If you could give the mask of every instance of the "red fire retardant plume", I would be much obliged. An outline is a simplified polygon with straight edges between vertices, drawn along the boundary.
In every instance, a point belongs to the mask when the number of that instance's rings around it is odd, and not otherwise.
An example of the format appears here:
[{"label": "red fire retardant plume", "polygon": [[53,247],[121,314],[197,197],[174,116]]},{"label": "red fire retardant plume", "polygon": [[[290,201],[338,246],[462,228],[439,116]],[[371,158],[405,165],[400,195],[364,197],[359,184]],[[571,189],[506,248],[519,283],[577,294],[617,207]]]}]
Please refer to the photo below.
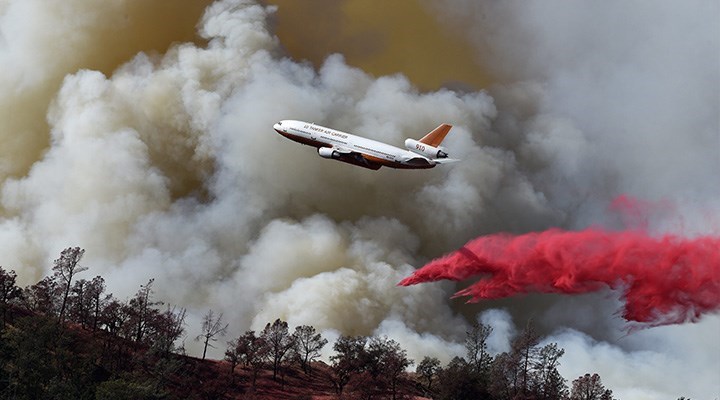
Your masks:
[{"label": "red fire retardant plume", "polygon": [[607,287],[621,291],[625,302],[623,316],[626,320],[658,325],[697,321],[703,314],[720,310],[720,237],[703,237],[688,239],[668,235],[657,239],[639,231],[612,232],[596,229],[574,232],[552,229],[544,232],[519,235],[497,234],[481,237],[470,242],[459,250],[429,263],[399,283],[404,286],[445,279],[458,281],[477,276],[481,279],[468,288],[458,292],[455,296],[471,296],[470,303],[484,299],[494,299],[532,292],[574,294],[591,292]]}]

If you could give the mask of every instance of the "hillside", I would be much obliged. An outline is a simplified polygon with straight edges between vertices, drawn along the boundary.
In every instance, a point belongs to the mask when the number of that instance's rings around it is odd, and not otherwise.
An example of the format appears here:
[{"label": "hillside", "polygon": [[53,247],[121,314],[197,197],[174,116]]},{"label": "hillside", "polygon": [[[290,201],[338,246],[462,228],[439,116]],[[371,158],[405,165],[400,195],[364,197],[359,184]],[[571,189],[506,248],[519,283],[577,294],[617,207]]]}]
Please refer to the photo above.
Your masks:
[{"label": "hillside", "polygon": [[[121,301],[106,293],[104,279],[98,276],[88,281],[75,276],[85,270],[78,264],[84,251],[76,247],[66,249],[54,263],[53,274],[23,289],[15,285],[16,273],[0,268],[0,310],[2,314],[0,342],[0,399],[93,399],[97,400],[146,399],[404,399],[428,397],[439,399],[535,399],[612,400],[612,391],[603,386],[597,374],[586,374],[574,380],[571,389],[557,370],[565,350],[552,343],[541,346],[541,338],[531,324],[513,338],[509,352],[493,355],[488,352],[487,341],[493,328],[477,323],[466,333],[466,357],[456,357],[444,367],[437,358],[425,357],[421,360],[410,360],[401,344],[387,337],[341,336],[333,343],[329,364],[319,361],[320,350],[329,343],[311,325],[296,326],[292,332],[287,322],[277,319],[259,332],[247,331],[240,335],[229,332],[224,360],[209,360],[187,356],[184,348],[178,345],[186,335],[185,310],[153,300],[153,280],[142,286],[130,300]],[[226,336],[228,325],[223,323],[223,315],[210,311],[204,317],[201,336],[206,347]],[[416,374],[407,372],[414,366]]]}]

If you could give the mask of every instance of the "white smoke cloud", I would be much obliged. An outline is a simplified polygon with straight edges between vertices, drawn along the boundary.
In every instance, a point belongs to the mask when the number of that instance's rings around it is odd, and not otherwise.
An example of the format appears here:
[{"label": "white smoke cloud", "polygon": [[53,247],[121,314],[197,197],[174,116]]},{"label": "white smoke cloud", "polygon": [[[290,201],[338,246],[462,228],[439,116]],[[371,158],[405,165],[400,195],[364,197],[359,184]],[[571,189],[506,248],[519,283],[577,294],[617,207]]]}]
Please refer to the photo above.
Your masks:
[{"label": "white smoke cloud", "polygon": [[670,398],[712,398],[718,391],[717,375],[720,365],[717,356],[717,333],[720,329],[720,318],[714,317],[693,325],[662,327],[624,337],[620,337],[614,341],[598,341],[583,333],[571,330],[565,331],[546,339],[547,342],[557,342],[567,351],[561,360],[560,373],[571,380],[586,373],[599,373],[605,386],[612,389],[615,397],[622,399],[643,399]]},{"label": "white smoke cloud", "polygon": [[[63,248],[75,244],[86,248],[85,264],[106,277],[109,289],[122,299],[153,277],[158,299],[189,308],[192,323],[209,307],[223,313],[235,331],[261,328],[276,317],[346,334],[371,334],[379,329],[386,335],[418,335],[417,343],[436,343],[434,350],[463,336],[462,320],[447,306],[448,286],[401,289],[394,285],[419,262],[479,231],[476,222],[486,218],[498,192],[505,192],[530,208],[544,209],[543,200],[513,168],[513,156],[496,148],[483,148],[473,136],[489,127],[496,108],[487,93],[459,94],[444,90],[423,95],[401,76],[376,79],[345,64],[340,56],[330,57],[320,71],[279,56],[278,43],[265,26],[272,10],[250,1],[215,1],[200,22],[200,32],[209,45],[178,44],[161,57],[140,53],[110,75],[83,69],[66,76],[49,110],[50,147],[25,176],[3,181],[2,204],[9,217],[2,220],[6,238],[3,264],[18,269],[25,284],[48,272],[50,261]],[[300,148],[272,132],[272,123],[290,117],[346,126],[376,138],[399,143],[407,136],[418,137],[446,120],[458,125],[447,145],[468,161],[459,167],[419,174],[390,171],[374,172],[322,160],[310,149]]]},{"label": "white smoke cloud", "polygon": [[[216,0],[197,26],[206,45],[178,43],[161,55],[140,52],[108,75],[73,64],[53,68],[49,33],[38,24],[28,33],[6,21],[54,12],[51,3],[11,0],[0,4],[3,43],[17,36],[20,41],[0,48],[1,65],[18,76],[29,63],[28,74],[1,81],[0,105],[11,103],[16,81],[31,82],[51,103],[11,126],[0,125],[0,136],[11,139],[25,130],[44,133],[33,118],[47,116],[49,140],[18,141],[10,157],[3,156],[0,264],[17,270],[23,284],[35,283],[64,246],[78,245],[87,249],[84,264],[105,277],[111,292],[124,299],[153,277],[158,299],[189,308],[189,338],[198,333],[201,315],[209,308],[223,313],[234,335],[282,317],[292,325],[311,324],[333,338],[340,334],[381,334],[398,340],[418,363],[425,354],[446,360],[459,353],[467,324],[447,299],[454,285],[442,284],[399,289],[395,284],[420,264],[481,234],[498,231],[522,232],[557,225],[580,227],[603,220],[609,199],[623,192],[650,199],[667,198],[677,203],[692,232],[709,232],[714,222],[700,216],[717,212],[718,128],[717,57],[702,65],[698,54],[718,53],[717,24],[708,22],[716,6],[699,3],[686,7],[663,3],[659,7],[549,3],[510,3],[440,2],[447,13],[480,29],[469,31],[493,50],[495,68],[506,68],[525,82],[493,88],[492,93],[420,92],[401,75],[376,78],[346,64],[340,55],[330,56],[319,70],[285,57],[267,25],[273,9],[249,0]],[[717,326],[717,317],[706,317],[700,324],[643,331],[614,345],[605,326],[619,330],[622,322],[612,318],[613,302],[589,295],[564,308],[565,297],[555,296],[533,304],[546,319],[568,328],[552,337],[568,350],[562,364],[569,379],[591,370],[597,359],[620,365],[625,374],[600,371],[607,386],[631,399],[642,393],[703,398],[719,392],[708,379],[718,366],[700,347],[717,356],[709,336]],[[313,121],[399,145],[405,137],[418,137],[444,121],[456,125],[444,144],[462,163],[427,171],[368,170],[320,159],[313,149],[293,144],[272,131],[273,122],[289,118]],[[480,308],[482,321],[495,327],[490,349],[502,352],[529,307],[523,300],[507,300],[502,311]],[[87,13],[86,1],[63,2],[65,12],[83,11],[87,22],[52,28],[61,35],[93,39],[93,27],[113,26],[118,9],[96,5],[97,13]],[[686,392],[680,378],[655,385],[665,372],[642,358],[667,360],[681,378],[681,363],[701,366],[708,374],[695,374],[698,384]],[[80,45],[66,48],[61,59],[73,60],[87,50]],[[26,112],[37,102],[15,103]],[[44,73],[59,77],[54,81],[37,78]],[[547,322],[543,327],[548,333],[558,327]],[[682,337],[687,334],[699,339],[690,343]],[[191,354],[198,345],[187,342]]]},{"label": "white smoke cloud", "polygon": [[492,329],[487,339],[488,352],[492,354],[498,354],[511,351],[511,338],[515,336],[515,327],[513,323],[511,315],[505,310],[499,309],[490,309],[485,311],[478,316],[478,322],[490,327]]}]

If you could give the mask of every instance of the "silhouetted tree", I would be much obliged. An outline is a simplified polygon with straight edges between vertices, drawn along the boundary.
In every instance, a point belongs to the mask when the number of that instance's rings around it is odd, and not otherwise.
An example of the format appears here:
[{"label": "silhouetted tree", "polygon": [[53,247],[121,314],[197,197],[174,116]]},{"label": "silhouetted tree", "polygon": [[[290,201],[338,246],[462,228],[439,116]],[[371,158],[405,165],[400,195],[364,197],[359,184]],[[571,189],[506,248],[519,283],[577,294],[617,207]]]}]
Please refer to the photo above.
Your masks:
[{"label": "silhouetted tree", "polygon": [[433,379],[440,370],[440,362],[437,358],[425,356],[421,362],[418,365],[416,369],[416,374],[427,382],[426,390],[432,391],[432,385]]},{"label": "silhouetted tree", "polygon": [[[184,327],[185,323],[186,309],[173,307],[168,306],[164,312],[153,313],[153,318],[149,321],[150,333],[150,345],[156,352],[162,356],[167,356],[179,349],[175,346],[175,342],[184,336],[185,331]],[[184,347],[178,350],[184,351]]]},{"label": "silhouetted tree", "polygon": [[527,327],[512,341],[510,352],[500,354],[496,356],[491,365],[489,378],[487,386],[491,395],[495,398],[502,399],[532,398],[537,399],[548,399],[563,398],[567,396],[567,387],[564,380],[557,370],[560,358],[564,353],[563,349],[558,348],[556,344],[550,344],[540,348],[538,344],[540,339],[532,324],[528,323]]},{"label": "silhouetted tree", "polygon": [[594,375],[586,374],[574,380],[570,396],[570,400],[612,400],[612,391],[604,387],[599,376],[596,372]]},{"label": "silhouetted tree", "polygon": [[22,297],[24,306],[30,311],[43,314],[49,316],[56,316],[59,308],[57,304],[58,292],[60,291],[57,283],[53,278],[48,276],[42,279],[34,285],[26,287],[23,291],[23,295]]},{"label": "silhouetted tree", "polygon": [[107,300],[107,304],[102,309],[99,316],[99,326],[103,329],[114,336],[120,336],[130,318],[129,309],[126,305],[116,299],[109,297]]},{"label": "silhouetted tree", "polygon": [[129,331],[126,333],[128,338],[139,344],[144,342],[148,324],[158,312],[154,307],[163,303],[159,302],[152,302],[152,286],[155,279],[150,279],[146,285],[141,285],[135,296],[131,299],[127,305],[128,325]]},{"label": "silhouetted tree", "polygon": [[257,337],[254,331],[246,331],[244,335],[240,336],[233,344],[236,346],[234,351],[245,366],[250,368],[253,374],[253,387],[255,387],[257,376],[260,370],[264,367],[266,358],[267,358],[270,351],[270,347],[264,337]]},{"label": "silhouetted tree", "polygon": [[388,350],[386,345],[389,340],[385,337],[379,337],[373,336],[368,338],[368,339],[363,350],[360,354],[360,369],[367,372],[373,380],[377,381],[379,376],[384,373],[383,368],[384,370],[383,359],[385,354]]},{"label": "silhouetted tree", "polygon": [[479,382],[473,367],[463,358],[455,357],[447,366],[438,372],[438,380],[443,383],[438,386],[436,399],[443,400],[472,400],[485,398],[484,391]]},{"label": "silhouetted tree", "polygon": [[100,328],[109,334],[103,335],[104,339],[104,355],[108,367],[112,370],[125,369],[129,360],[129,355],[127,354],[128,342],[131,338],[131,333],[129,307],[111,296],[108,296],[105,300],[105,305],[100,312],[98,324]]},{"label": "silhouetted tree", "polygon": [[67,248],[61,252],[60,257],[54,261],[53,271],[59,287],[63,294],[60,304],[59,319],[60,324],[64,321],[65,313],[67,302],[72,286],[73,277],[77,274],[88,269],[79,265],[80,260],[84,254],[85,250],[78,247]]},{"label": "silhouetted tree", "polygon": [[89,322],[93,332],[94,332],[98,329],[100,321],[100,316],[104,305],[112,296],[103,296],[106,288],[104,279],[100,276],[97,276],[87,283],[86,298],[88,299],[88,303],[90,320]]},{"label": "silhouetted tree", "polygon": [[17,276],[15,271],[6,271],[0,266],[0,306],[2,313],[2,325],[0,329],[4,329],[7,319],[7,311],[10,306],[21,298],[22,294],[22,289],[15,285]]},{"label": "silhouetted tree", "polygon": [[311,367],[310,363],[320,357],[320,352],[322,349],[328,342],[319,332],[318,334],[313,326],[303,325],[295,328],[293,335],[294,337],[295,346],[294,350],[296,353],[303,369],[306,374],[311,373]]},{"label": "silhouetted tree", "polygon": [[[372,378],[376,390],[382,392],[387,389],[391,391],[393,399],[396,397],[397,389],[397,384],[401,377],[405,372],[406,368],[413,364],[413,361],[408,359],[405,350],[401,348],[399,343],[386,337],[371,337],[367,343],[363,356],[360,358],[362,362],[361,369],[368,372]],[[369,385],[365,385],[366,393],[370,389]]]},{"label": "silhouetted tree", "polygon": [[330,359],[332,363],[331,368],[333,373],[332,380],[338,394],[342,394],[344,388],[353,376],[361,372],[364,366],[365,350],[365,346],[367,338],[358,336],[354,337],[344,335],[339,337],[333,346],[335,353]]},{"label": "silhouetted tree", "polygon": [[84,328],[91,328],[94,333],[97,330],[103,305],[106,300],[103,296],[105,292],[105,281],[101,276],[97,276],[90,281],[83,279],[76,280],[73,285],[68,302],[70,320],[79,324]]},{"label": "silhouetted tree", "polygon": [[79,324],[84,328],[86,328],[89,322],[89,312],[90,306],[86,291],[88,285],[88,281],[84,279],[78,279],[73,284],[69,298],[67,308],[68,320]]},{"label": "silhouetted tree", "polygon": [[490,376],[488,388],[493,398],[501,400],[513,398],[515,393],[519,366],[519,360],[516,354],[507,352],[496,355],[493,360],[490,370]]},{"label": "silhouetted tree", "polygon": [[276,319],[272,324],[268,323],[260,334],[267,344],[269,352],[268,354],[273,366],[273,379],[276,379],[282,363],[285,357],[295,344],[294,337],[290,335],[287,322]]},{"label": "silhouetted tree", "polygon": [[414,363],[412,360],[408,359],[406,351],[402,349],[399,343],[386,337],[380,338],[374,337],[370,340],[367,352],[369,355],[369,361],[374,379],[381,389],[387,385],[391,392],[393,400],[397,398],[397,385],[401,378],[405,373],[406,369]]},{"label": "silhouetted tree", "polygon": [[230,371],[231,381],[234,385],[235,377],[235,370],[238,365],[242,362],[242,356],[239,352],[239,343],[240,339],[236,338],[228,342],[228,346],[226,350],[224,355],[224,359],[228,362],[230,366]]},{"label": "silhouetted tree", "polygon": [[515,385],[515,393],[527,398],[531,379],[532,367],[535,362],[538,352],[537,346],[539,342],[540,338],[535,329],[531,321],[529,321],[526,327],[512,343],[512,347],[513,359],[517,359],[519,363],[517,371],[517,381]]},{"label": "silhouetted tree", "polygon": [[492,358],[487,351],[487,341],[492,331],[492,327],[478,322],[475,322],[472,327],[471,330],[466,332],[466,336],[465,345],[469,364],[475,368],[481,375],[487,374]]},{"label": "silhouetted tree", "polygon": [[210,342],[214,342],[217,341],[217,336],[223,336],[226,334],[229,324],[223,324],[222,322],[223,314],[221,313],[216,317],[213,311],[210,309],[203,318],[202,333],[195,338],[195,341],[204,340],[204,347],[202,359],[205,359],[208,346],[215,348]]},{"label": "silhouetted tree", "polygon": [[535,397],[540,400],[548,400],[559,399],[567,397],[568,391],[565,381],[556,368],[560,365],[559,360],[565,352],[564,349],[558,348],[557,344],[551,343],[541,348],[538,354],[538,358],[534,363],[533,367],[534,373],[534,387]]}]

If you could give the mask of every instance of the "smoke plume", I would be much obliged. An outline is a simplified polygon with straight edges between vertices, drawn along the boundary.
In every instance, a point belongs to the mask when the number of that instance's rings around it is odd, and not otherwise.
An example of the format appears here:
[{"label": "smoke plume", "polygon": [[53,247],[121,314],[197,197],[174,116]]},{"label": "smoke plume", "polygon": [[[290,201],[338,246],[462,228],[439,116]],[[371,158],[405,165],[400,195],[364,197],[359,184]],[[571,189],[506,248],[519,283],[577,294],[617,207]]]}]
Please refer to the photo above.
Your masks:
[{"label": "smoke plume", "polygon": [[607,287],[620,291],[625,302],[622,315],[626,320],[647,323],[654,325],[695,322],[704,314],[720,311],[720,238],[706,237],[687,239],[671,236],[653,238],[640,231],[615,232],[593,229],[577,232],[555,230],[513,236],[500,234],[481,237],[468,243],[458,251],[431,262],[399,283],[404,286],[446,279],[459,281],[474,276],[490,276],[458,292],[455,296],[471,296],[471,301],[506,297],[530,292],[574,294],[591,292]]}]

